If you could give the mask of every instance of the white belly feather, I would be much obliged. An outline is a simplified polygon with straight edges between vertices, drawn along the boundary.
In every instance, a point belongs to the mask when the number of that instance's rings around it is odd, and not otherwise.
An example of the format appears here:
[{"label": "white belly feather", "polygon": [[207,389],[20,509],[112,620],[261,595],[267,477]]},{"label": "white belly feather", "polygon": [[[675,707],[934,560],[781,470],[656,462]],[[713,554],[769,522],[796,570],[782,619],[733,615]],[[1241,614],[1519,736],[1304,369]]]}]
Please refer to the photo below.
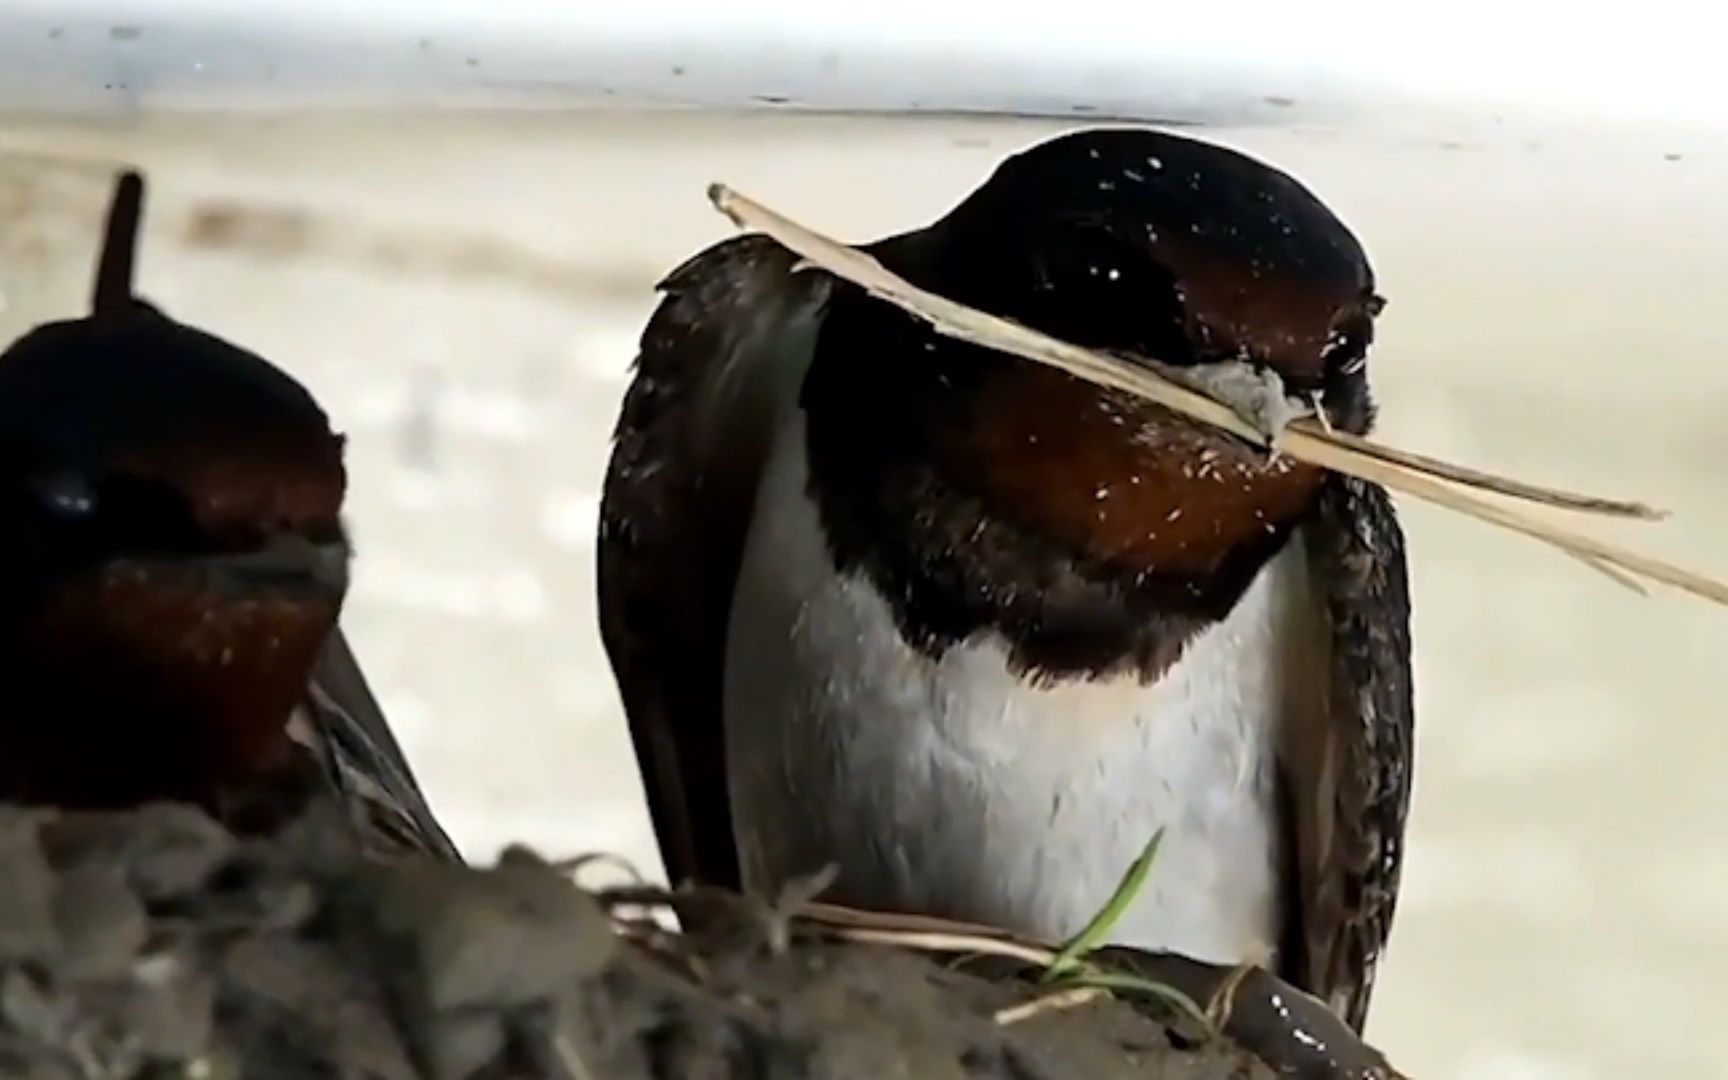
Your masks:
[{"label": "white belly feather", "polygon": [[763,482],[736,593],[727,661],[725,705],[733,809],[747,885],[762,889],[834,861],[841,873],[831,897],[840,902],[976,920],[1058,940],[1071,934],[1098,910],[1156,829],[1166,831],[1147,886],[1114,930],[1113,940],[1224,963],[1264,959],[1279,938],[1281,887],[1273,750],[1292,709],[1317,704],[1325,665],[1300,540],[1294,540],[1263,570],[1227,619],[1193,641],[1178,664],[1151,687],[1130,676],[1036,687],[1009,673],[1001,639],[982,635],[931,661],[902,642],[888,606],[866,579],[834,573],[807,490],[802,417],[781,435]]}]

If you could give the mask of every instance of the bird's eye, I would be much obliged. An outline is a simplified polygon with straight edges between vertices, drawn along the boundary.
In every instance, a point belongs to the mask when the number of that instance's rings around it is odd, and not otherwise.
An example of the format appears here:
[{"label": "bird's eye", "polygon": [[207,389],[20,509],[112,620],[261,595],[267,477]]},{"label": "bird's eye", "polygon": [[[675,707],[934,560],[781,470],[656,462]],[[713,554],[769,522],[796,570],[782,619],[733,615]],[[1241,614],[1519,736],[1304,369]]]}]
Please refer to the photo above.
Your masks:
[{"label": "bird's eye", "polygon": [[1321,351],[1320,357],[1328,373],[1336,373],[1348,376],[1357,373],[1365,364],[1367,351],[1373,339],[1373,324],[1369,318],[1359,317],[1346,321],[1333,329]]},{"label": "bird's eye", "polygon": [[68,520],[83,520],[93,517],[100,506],[95,485],[81,473],[68,470],[57,470],[40,474],[33,478],[32,485],[43,506],[55,517]]}]

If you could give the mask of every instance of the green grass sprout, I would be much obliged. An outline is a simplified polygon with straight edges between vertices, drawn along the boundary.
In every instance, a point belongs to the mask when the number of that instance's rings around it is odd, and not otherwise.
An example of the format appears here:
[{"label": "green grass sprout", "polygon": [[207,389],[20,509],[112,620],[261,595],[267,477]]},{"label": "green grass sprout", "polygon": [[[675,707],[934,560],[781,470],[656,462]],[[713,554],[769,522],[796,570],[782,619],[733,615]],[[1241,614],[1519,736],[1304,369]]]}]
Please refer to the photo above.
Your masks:
[{"label": "green grass sprout", "polygon": [[1100,945],[1144,887],[1164,835],[1164,828],[1160,827],[1153,835],[1140,854],[1129,867],[1109,899],[1081,930],[1061,946],[1041,977],[1041,981],[1050,982],[1079,971],[1082,959]]}]

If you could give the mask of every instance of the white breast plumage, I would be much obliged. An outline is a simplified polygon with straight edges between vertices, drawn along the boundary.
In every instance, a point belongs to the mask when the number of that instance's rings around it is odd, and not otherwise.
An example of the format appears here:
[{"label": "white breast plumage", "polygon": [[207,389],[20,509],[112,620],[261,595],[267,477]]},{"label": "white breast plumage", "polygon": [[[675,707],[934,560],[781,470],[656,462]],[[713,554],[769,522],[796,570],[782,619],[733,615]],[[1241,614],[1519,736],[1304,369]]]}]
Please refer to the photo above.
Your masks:
[{"label": "white breast plumage", "polygon": [[765,472],[735,597],[728,647],[725,704],[731,797],[746,883],[758,889],[835,862],[841,873],[831,897],[839,902],[977,920],[1056,940],[1072,934],[1106,901],[1126,868],[1160,827],[1165,834],[1150,880],[1113,935],[1121,943],[1174,950],[1217,963],[1265,960],[1282,927],[1282,830],[1275,796],[1275,749],[1295,710],[1320,706],[1326,647],[1299,535],[1265,566],[1229,616],[1192,641],[1179,662],[1152,686],[1131,675],[1036,685],[1010,672],[1002,640],[982,635],[929,660],[902,641],[888,604],[867,579],[834,572],[808,491],[801,415],[782,432]]}]

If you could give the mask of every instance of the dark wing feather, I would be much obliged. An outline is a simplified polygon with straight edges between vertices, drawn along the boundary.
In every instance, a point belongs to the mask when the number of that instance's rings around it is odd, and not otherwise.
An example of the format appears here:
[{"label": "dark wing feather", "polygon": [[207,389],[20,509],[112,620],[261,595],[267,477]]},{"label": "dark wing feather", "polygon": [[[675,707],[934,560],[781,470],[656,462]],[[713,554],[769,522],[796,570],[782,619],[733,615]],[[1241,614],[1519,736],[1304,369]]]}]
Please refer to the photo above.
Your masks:
[{"label": "dark wing feather", "polygon": [[296,724],[296,734],[321,765],[326,780],[366,848],[377,854],[421,853],[460,862],[458,850],[436,820],[345,639],[341,627],[336,628],[315,666],[305,705],[304,724]]},{"label": "dark wing feather", "polygon": [[666,295],[644,331],[633,381],[624,402],[602,500],[597,558],[601,630],[628,716],[651,813],[671,881],[738,887],[739,873],[727,799],[721,701],[727,626],[735,580],[769,440],[795,403],[828,294],[829,279],[820,273],[792,273],[796,257],[765,237],[745,236],[711,247],[676,270],[660,286]]},{"label": "dark wing feather", "polygon": [[1290,753],[1286,765],[1294,814],[1297,911],[1292,954],[1285,957],[1285,977],[1321,997],[1359,1033],[1364,1024],[1377,966],[1390,930],[1396,904],[1412,778],[1413,746],[1410,611],[1404,538],[1388,494],[1379,486],[1336,475],[1326,484],[1316,520],[1304,528],[1316,581],[1326,605],[1330,629],[1330,694],[1323,720],[1327,728]]}]

